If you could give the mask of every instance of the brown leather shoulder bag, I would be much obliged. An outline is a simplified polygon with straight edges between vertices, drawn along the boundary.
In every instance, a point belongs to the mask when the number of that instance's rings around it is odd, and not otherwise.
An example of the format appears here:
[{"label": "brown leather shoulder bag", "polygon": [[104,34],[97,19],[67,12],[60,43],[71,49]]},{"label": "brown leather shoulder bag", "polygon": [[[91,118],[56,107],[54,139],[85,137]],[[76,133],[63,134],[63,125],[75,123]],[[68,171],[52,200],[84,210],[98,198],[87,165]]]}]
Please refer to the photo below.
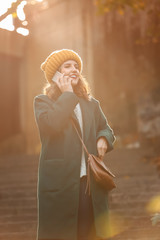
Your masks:
[{"label": "brown leather shoulder bag", "polygon": [[115,182],[114,184],[113,178],[115,178],[115,176],[110,170],[104,163],[103,160],[93,154],[90,154],[87,149],[73,121],[72,122],[72,123],[82,144],[83,147],[86,152],[88,157],[87,166],[87,180],[86,193],[88,189],[88,193],[90,194],[90,174],[92,174],[94,178],[106,191],[110,191],[116,187]]}]

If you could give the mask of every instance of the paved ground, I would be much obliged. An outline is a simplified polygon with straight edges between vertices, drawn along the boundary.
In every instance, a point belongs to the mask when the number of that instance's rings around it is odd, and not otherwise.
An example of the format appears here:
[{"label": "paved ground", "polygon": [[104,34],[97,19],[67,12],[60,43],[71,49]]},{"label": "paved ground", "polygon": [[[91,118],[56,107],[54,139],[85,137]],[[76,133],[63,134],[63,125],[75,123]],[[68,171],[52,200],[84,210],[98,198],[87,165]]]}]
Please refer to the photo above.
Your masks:
[{"label": "paved ground", "polygon": [[[108,154],[105,160],[117,176],[116,182],[117,186],[117,189],[113,190],[109,197],[110,203],[111,227],[112,240],[160,240],[160,225],[152,226],[150,218],[153,214],[147,209],[151,200],[159,195],[160,197],[160,179],[158,176],[155,166],[149,161],[145,161],[144,157],[147,153],[140,150],[135,150],[117,149]],[[36,240],[37,213],[36,190],[37,178],[38,156],[12,156],[0,157],[0,236],[0,240]],[[156,203],[152,205],[155,207]]]}]

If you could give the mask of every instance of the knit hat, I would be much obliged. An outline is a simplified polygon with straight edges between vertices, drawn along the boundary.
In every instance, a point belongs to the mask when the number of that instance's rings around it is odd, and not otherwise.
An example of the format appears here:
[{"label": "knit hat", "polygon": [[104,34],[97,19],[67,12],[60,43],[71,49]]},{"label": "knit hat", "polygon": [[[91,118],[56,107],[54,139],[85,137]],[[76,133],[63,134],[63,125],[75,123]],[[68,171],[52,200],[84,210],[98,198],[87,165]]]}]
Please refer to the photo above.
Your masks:
[{"label": "knit hat", "polygon": [[78,68],[81,74],[82,70],[82,60],[80,56],[75,51],[68,49],[60,49],[62,50],[58,50],[51,53],[41,65],[41,70],[44,71],[45,76],[48,81],[49,82],[51,83],[54,75],[58,69],[65,61],[69,60],[73,60],[77,62],[78,64]]}]

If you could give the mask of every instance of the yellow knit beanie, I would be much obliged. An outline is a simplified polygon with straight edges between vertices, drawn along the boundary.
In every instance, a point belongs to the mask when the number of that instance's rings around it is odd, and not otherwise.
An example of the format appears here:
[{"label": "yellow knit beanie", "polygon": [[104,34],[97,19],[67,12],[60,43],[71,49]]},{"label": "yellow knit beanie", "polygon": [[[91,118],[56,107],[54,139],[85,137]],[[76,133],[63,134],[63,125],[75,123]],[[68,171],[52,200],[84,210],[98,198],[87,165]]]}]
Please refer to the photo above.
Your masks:
[{"label": "yellow knit beanie", "polygon": [[58,50],[51,53],[41,65],[41,69],[44,73],[46,78],[50,83],[52,82],[52,78],[58,69],[65,61],[69,60],[73,60],[77,62],[78,64],[78,68],[81,74],[82,70],[82,60],[80,56],[75,51],[68,49],[60,49],[62,50]]}]

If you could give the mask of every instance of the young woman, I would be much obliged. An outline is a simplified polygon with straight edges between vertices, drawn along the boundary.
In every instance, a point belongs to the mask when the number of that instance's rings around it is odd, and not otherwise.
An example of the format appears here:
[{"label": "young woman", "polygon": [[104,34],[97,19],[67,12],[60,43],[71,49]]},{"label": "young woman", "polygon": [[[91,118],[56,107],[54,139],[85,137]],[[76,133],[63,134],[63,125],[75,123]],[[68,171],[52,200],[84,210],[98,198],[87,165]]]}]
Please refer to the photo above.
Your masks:
[{"label": "young woman", "polygon": [[[44,72],[48,85],[45,89],[43,94],[36,96],[34,100],[34,108],[35,116],[39,131],[42,146],[40,156],[38,178],[38,231],[37,240],[51,239],[58,240],[62,239],[67,240],[83,240],[106,239],[108,232],[108,202],[107,197],[108,193],[91,177],[91,194],[85,193],[87,173],[87,156],[82,147],[82,145],[73,126],[72,120],[73,120],[89,152],[103,158],[105,153],[113,149],[113,144],[115,137],[112,130],[108,124],[105,116],[98,101],[89,94],[88,84],[81,75],[82,69],[82,61],[79,55],[72,50],[67,49],[63,49],[51,53],[40,67]],[[56,81],[51,80],[58,74]]]}]

